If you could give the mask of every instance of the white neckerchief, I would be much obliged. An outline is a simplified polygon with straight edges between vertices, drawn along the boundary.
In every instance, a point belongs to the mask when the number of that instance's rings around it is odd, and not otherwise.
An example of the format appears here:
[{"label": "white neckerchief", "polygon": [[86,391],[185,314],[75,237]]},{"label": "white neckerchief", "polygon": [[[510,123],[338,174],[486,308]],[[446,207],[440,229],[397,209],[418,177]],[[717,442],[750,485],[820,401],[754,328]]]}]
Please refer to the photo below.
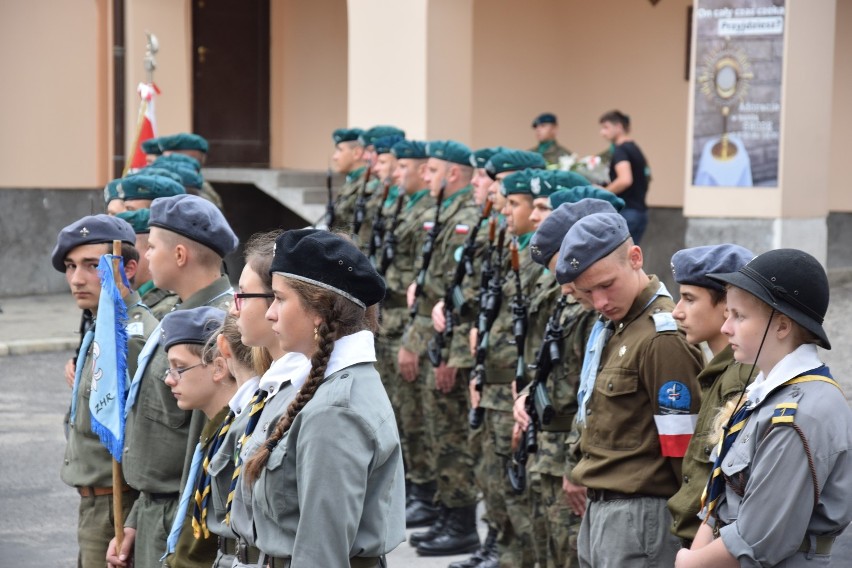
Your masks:
[{"label": "white neckerchief", "polygon": [[240,386],[234,396],[229,400],[228,405],[235,415],[239,415],[243,409],[251,399],[258,387],[259,377],[253,376]]},{"label": "white neckerchief", "polygon": [[762,371],[747,389],[747,399],[751,405],[757,406],[775,389],[790,379],[815,368],[822,366],[823,362],[819,359],[816,344],[803,344],[783,358],[774,367],[766,377]]},{"label": "white neckerchief", "polygon": [[373,334],[369,331],[363,330],[350,335],[345,336],[335,341],[334,348],[329,359],[325,373],[325,378],[342,369],[359,363],[372,362],[376,362],[375,349],[375,342]]},{"label": "white neckerchief", "polygon": [[304,383],[310,371],[311,367],[310,360],[300,353],[288,352],[273,363],[259,381],[259,388],[265,390],[269,393],[267,400],[272,398],[282,387],[291,382],[297,389]]}]

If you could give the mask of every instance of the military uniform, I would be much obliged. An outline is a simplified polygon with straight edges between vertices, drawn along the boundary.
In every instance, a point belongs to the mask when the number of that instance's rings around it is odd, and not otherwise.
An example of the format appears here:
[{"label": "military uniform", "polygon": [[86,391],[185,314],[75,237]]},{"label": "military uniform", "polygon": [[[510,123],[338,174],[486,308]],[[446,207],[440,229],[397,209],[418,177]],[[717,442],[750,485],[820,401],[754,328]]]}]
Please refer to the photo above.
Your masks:
[{"label": "military uniform", "polygon": [[[359,193],[363,190],[366,179],[366,166],[362,166],[346,174],[345,181],[338,193],[334,204],[335,216],[335,223],[333,229],[350,232],[352,228],[352,222],[354,218],[355,208]],[[367,220],[365,216],[365,225]]]},{"label": "military uniform", "polygon": [[566,148],[560,145],[554,140],[539,143],[536,147],[530,149],[531,152],[535,152],[541,154],[549,167],[554,166],[559,167],[559,161],[562,156],[571,156],[572,152]]},{"label": "military uniform", "polygon": [[[696,378],[703,366],[702,358],[698,349],[686,343],[670,314],[674,304],[656,276],[651,276],[648,285],[638,296],[625,316],[618,322],[610,322],[614,327],[612,336],[603,348],[592,395],[586,407],[586,418],[581,440],[582,458],[572,471],[573,482],[588,487],[589,501],[578,541],[581,566],[592,565],[625,551],[617,545],[607,552],[598,546],[605,530],[626,546],[631,546],[632,537],[624,532],[631,529],[623,523],[613,523],[611,514],[639,515],[648,522],[668,527],[669,515],[663,503],[680,488],[682,454],[667,455],[667,422],[682,415],[697,414],[700,404],[700,391]],[[671,534],[663,535],[650,528],[634,527],[650,561],[673,562],[679,544]]]},{"label": "military uniform", "polygon": [[[138,383],[138,394],[134,404],[126,410],[126,423],[124,457],[123,463],[125,476],[130,486],[140,491],[140,495],[124,526],[137,529],[134,555],[136,568],[159,566],[166,547],[167,532],[173,521],[181,488],[197,441],[206,422],[203,416],[193,417],[193,412],[180,410],[164,378],[169,365],[165,351],[160,347],[155,347],[146,363],[140,359],[141,378]],[[182,310],[207,305],[228,311],[233,290],[226,276],[222,276],[175,308]],[[159,337],[152,337],[149,342],[159,343]]]},{"label": "military uniform", "polygon": [[172,311],[179,300],[178,296],[173,292],[161,289],[153,285],[153,281],[149,281],[138,288],[143,302],[149,308],[157,320],[161,320],[168,313]]},{"label": "military uniform", "polygon": [[[92,381],[94,341],[83,356],[78,358],[77,365],[81,366],[80,383],[75,389],[77,396],[73,421],[66,415],[68,438],[61,473],[62,481],[77,489],[81,496],[78,520],[78,567],[103,567],[109,542],[114,537],[112,456],[101,442],[99,436],[92,432],[89,402]],[[136,359],[147,338],[157,326],[156,320],[141,302],[138,292],[133,292],[124,299],[127,309],[128,352],[127,357],[128,373],[136,373]],[[128,514],[138,494],[125,485],[121,490],[124,515]]]},{"label": "military uniform", "polygon": [[701,523],[699,516],[701,497],[707,481],[711,473],[713,461],[710,456],[714,445],[710,438],[714,430],[713,424],[719,409],[729,400],[743,392],[752,369],[752,365],[743,365],[735,361],[731,347],[729,346],[716,355],[697,377],[702,393],[702,405],[696,423],[695,430],[684,457],[682,467],[682,484],[679,490],[667,503],[673,519],[672,533],[688,542],[693,539]]},{"label": "military uniform", "polygon": [[214,204],[219,210],[223,210],[223,201],[220,195],[215,190],[209,182],[205,180],[202,184],[201,188],[198,191],[198,195]]}]

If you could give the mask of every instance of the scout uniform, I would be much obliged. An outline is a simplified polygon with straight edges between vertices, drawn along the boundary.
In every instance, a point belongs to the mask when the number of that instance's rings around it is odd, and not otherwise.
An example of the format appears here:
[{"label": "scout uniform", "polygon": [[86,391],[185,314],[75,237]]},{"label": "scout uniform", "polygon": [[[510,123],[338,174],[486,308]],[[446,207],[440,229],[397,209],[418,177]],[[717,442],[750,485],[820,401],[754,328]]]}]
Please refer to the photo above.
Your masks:
[{"label": "scout uniform", "polygon": [[[466,327],[463,322],[455,330],[451,344],[442,357],[449,367],[458,369],[455,388],[449,393],[441,393],[436,389],[434,369],[430,369],[423,403],[435,449],[437,484],[436,502],[444,508],[442,516],[428,531],[413,534],[411,544],[417,546],[418,554],[439,555],[471,552],[479,547],[479,538],[476,532],[475,523],[477,497],[473,471],[474,463],[468,438],[467,411],[469,406],[466,382],[473,362],[469,352]],[[439,217],[441,229],[435,241],[431,260],[423,287],[423,295],[417,302],[417,316],[403,337],[402,346],[413,353],[426,354],[429,340],[434,336],[430,314],[434,305],[443,298],[452,278],[468,232],[479,219],[479,212],[471,198],[471,187],[467,186],[444,198]],[[427,153],[430,157],[470,167],[470,149],[455,141],[437,141],[427,143]],[[465,290],[468,311],[473,302],[473,290]]]},{"label": "scout uniform", "polygon": [[[382,305],[382,323],[386,334],[394,333],[393,351],[387,355],[393,367],[389,371],[390,380],[395,381],[394,404],[399,427],[407,480],[411,482],[411,501],[406,509],[406,526],[419,526],[435,517],[437,511],[432,504],[436,488],[435,468],[433,450],[434,443],[427,428],[423,405],[429,364],[425,359],[421,361],[417,380],[410,382],[402,380],[398,365],[397,353],[402,342],[402,335],[409,320],[406,292],[408,287],[416,278],[417,263],[427,232],[424,227],[434,220],[435,201],[426,188],[406,196],[401,194],[396,198],[407,200],[400,214],[401,220],[394,233],[396,243],[392,262],[388,265],[385,275],[387,293]],[[397,159],[427,159],[426,146],[424,142],[400,141],[391,148]]]},{"label": "scout uniform", "polygon": [[[77,372],[73,389],[71,411],[66,418],[67,445],[60,475],[64,483],[77,489],[81,497],[78,515],[78,567],[103,567],[109,542],[114,535],[113,502],[112,456],[92,429],[90,403],[95,345],[93,341],[97,320],[83,339],[86,350],[79,355],[76,364]],[[122,220],[104,215],[83,217],[60,231],[52,256],[52,266],[60,272],[65,272],[64,260],[70,251],[81,245],[102,243],[111,244],[113,240],[121,240],[130,244],[135,244],[135,236],[129,225]],[[128,335],[127,365],[129,374],[136,371],[136,358],[155,327],[157,322],[141,302],[138,293],[132,292],[123,299],[128,310],[125,328]],[[124,516],[129,512],[137,496],[136,492],[125,485],[121,488]]]},{"label": "scout uniform", "polygon": [[[161,320],[168,313],[172,311],[179,300],[178,295],[170,291],[157,288],[154,284],[152,279],[138,285],[137,290],[141,297],[143,302],[150,310],[157,320]],[[116,216],[130,223],[137,235],[143,234],[147,235],[150,231],[149,223],[150,219],[150,209],[140,209],[132,211],[119,212]],[[144,250],[139,252],[144,255]]]},{"label": "scout uniform", "polygon": [[[199,482],[206,473],[206,465],[202,462],[221,441],[221,428],[231,410],[226,406],[204,426],[193,456],[192,466],[188,474],[168,539],[164,567],[209,568],[216,555],[216,549],[206,529],[206,513],[209,508],[196,503],[196,495],[204,491]],[[193,345],[204,346],[221,326],[226,314],[220,309],[203,306],[198,308],[178,310],[167,315],[161,323],[162,345],[165,352],[175,345]]]},{"label": "scout uniform", "polygon": [[[552,166],[559,167],[560,158],[564,156],[569,157],[573,154],[567,148],[560,146],[556,140],[551,140],[540,142],[536,147],[529,150],[541,154],[547,163],[548,167]],[[557,119],[555,115],[551,113],[543,113],[533,121],[532,126],[534,128],[541,124],[557,124]]]},{"label": "scout uniform", "polygon": [[[335,226],[329,229],[351,231],[352,221],[354,217],[355,205],[359,192],[363,192],[367,166],[362,166],[348,172],[344,172],[346,177],[344,183],[337,194],[334,205]],[[338,129],[333,132],[332,137],[335,145],[345,142],[357,142],[364,130],[357,128],[350,129]]]},{"label": "scout uniform", "polygon": [[[134,557],[137,568],[160,565],[160,560],[166,550],[166,528],[172,525],[178,502],[179,492],[185,481],[194,448],[206,420],[180,409],[163,379],[168,368],[166,353],[159,344],[160,336],[154,333],[140,356],[139,367],[131,383],[127,400],[124,460],[124,469],[127,482],[142,493],[124,526],[137,529]],[[152,204],[150,225],[172,231],[203,244],[223,257],[237,248],[238,240],[219,211],[198,196],[183,195],[155,200]],[[228,310],[233,291],[226,276],[222,276],[176,306],[175,310],[184,310],[207,305]]]},{"label": "scout uniform", "polygon": [[[618,562],[637,554],[653,562],[672,563],[680,543],[666,530],[671,521],[664,502],[679,489],[681,476],[681,459],[686,449],[681,426],[685,420],[692,421],[700,406],[700,390],[695,379],[703,365],[699,350],[686,342],[670,313],[674,305],[666,289],[655,276],[650,276],[646,287],[638,295],[621,321],[606,321],[594,343],[590,339],[581,379],[581,389],[588,393],[580,402],[579,420],[584,424],[581,439],[582,458],[572,471],[573,481],[588,488],[588,505],[578,540],[580,566],[593,565],[602,562]],[[582,218],[568,231],[559,253],[556,278],[562,283],[572,282],[589,267],[615,250],[630,237],[626,224],[620,214],[598,213]],[[626,514],[640,519],[641,534],[629,535],[638,528],[619,522]],[[590,385],[585,384],[587,368],[597,370]],[[604,530],[610,535],[606,548],[601,540]],[[639,542],[647,543],[643,549],[635,548]]]},{"label": "scout uniform", "polygon": [[[269,566],[384,566],[384,556],[404,540],[404,478],[401,450],[392,408],[373,364],[375,358],[373,333],[363,330],[336,339],[325,372],[325,378],[279,442],[274,445],[252,491],[252,506],[258,547],[265,553]],[[332,291],[364,308],[378,303],[385,295],[385,284],[368,260],[350,242],[327,231],[307,230],[285,232],[276,241],[276,250],[270,270],[274,274],[294,277]]]},{"label": "scout uniform", "polygon": [[820,263],[808,253],[793,249],[778,249],[759,255],[736,273],[710,274],[709,278],[743,289],[810,332],[816,344],[804,343],[780,360],[767,375],[761,372],[747,390],[744,405],[729,421],[728,435],[720,441],[714,466],[721,473],[708,482],[708,495],[702,513],[729,553],[746,566],[791,566],[831,565],[832,541],[852,522],[852,469],[848,460],[852,446],[852,412],[842,391],[818,356],[817,345],[830,350],[831,346],[822,324],[829,302],[829,281]]},{"label": "scout uniform", "polygon": [[[694,433],[687,448],[682,465],[682,484],[679,490],[667,503],[673,519],[672,533],[682,539],[685,545],[693,540],[700,524],[699,514],[702,494],[707,480],[711,476],[713,461],[710,456],[714,445],[710,441],[717,412],[729,400],[742,392],[753,373],[753,365],[743,365],[735,361],[732,348],[728,345],[713,358],[697,377],[702,393],[702,403],[697,419]],[[724,292],[722,284],[707,277],[707,273],[724,273],[736,271],[754,257],[754,253],[736,245],[714,245],[686,249],[676,252],[671,261],[673,277],[678,284],[693,285]]]}]

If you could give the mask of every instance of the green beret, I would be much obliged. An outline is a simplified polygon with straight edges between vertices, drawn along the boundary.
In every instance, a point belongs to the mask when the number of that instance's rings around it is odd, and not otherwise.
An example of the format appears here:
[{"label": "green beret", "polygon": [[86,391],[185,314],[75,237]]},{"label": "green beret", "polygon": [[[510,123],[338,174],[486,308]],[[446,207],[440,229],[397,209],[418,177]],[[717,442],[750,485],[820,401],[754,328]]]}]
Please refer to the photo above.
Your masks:
[{"label": "green beret", "polygon": [[361,133],[359,137],[359,142],[365,146],[375,145],[375,142],[380,138],[387,136],[398,136],[405,139],[405,132],[397,127],[385,125],[381,125],[379,126],[375,126]]},{"label": "green beret", "polygon": [[104,200],[105,204],[109,204],[113,200],[120,199],[124,200],[124,193],[121,187],[122,178],[118,178],[107,183],[104,189]]},{"label": "green beret", "polygon": [[498,174],[505,172],[518,171],[527,168],[546,168],[546,163],[542,155],[535,152],[520,150],[504,150],[493,155],[486,163],[484,167],[489,176],[494,180]]},{"label": "green beret", "polygon": [[475,168],[484,168],[489,159],[499,152],[506,150],[507,149],[499,145],[494,147],[488,147],[476,150],[471,154],[471,165]]},{"label": "green beret", "polygon": [[359,141],[359,138],[363,132],[363,130],[359,128],[355,128],[347,129],[345,128],[335,129],[332,135],[333,140],[336,145],[342,142],[346,142]]},{"label": "green beret", "polygon": [[596,199],[605,201],[610,203],[618,212],[624,207],[625,203],[621,198],[611,192],[592,186],[581,186],[568,189],[559,189],[550,195],[550,200],[551,208],[554,210],[564,203],[576,203],[584,199]]},{"label": "green beret", "polygon": [[116,216],[128,222],[131,226],[136,234],[150,233],[149,221],[150,219],[150,209],[145,208],[132,211],[126,211],[115,214]]},{"label": "green beret", "polygon": [[569,189],[574,187],[587,186],[592,185],[590,181],[582,175],[572,171],[551,170],[551,175],[550,179],[556,188],[556,190]]},{"label": "green beret", "polygon": [[170,155],[158,157],[151,165],[155,167],[168,167],[168,164],[177,164],[191,167],[193,169],[197,172],[201,170],[201,165],[199,161],[189,156],[181,154],[170,154]]},{"label": "green beret", "polygon": [[[195,170],[186,164],[179,162],[169,162],[160,164],[161,168],[150,168],[139,171],[140,173],[145,172],[150,169],[160,170],[164,170],[170,174],[166,176],[176,181],[185,187],[201,188],[204,181],[203,177]],[[153,172],[150,175],[161,175]]]},{"label": "green beret", "polygon": [[550,191],[550,184],[542,184],[542,180],[546,178],[546,170],[532,169],[528,168],[517,172],[512,173],[503,179],[501,186],[501,192],[503,196],[518,194],[523,194],[528,195],[534,198],[541,196],[542,186],[547,187],[546,191]]},{"label": "green beret", "polygon": [[558,189],[557,185],[553,182],[553,174],[557,172],[553,170],[533,169],[531,174],[530,185],[532,194],[534,198],[548,197]]},{"label": "green beret", "polygon": [[376,139],[373,144],[375,150],[377,154],[383,154],[390,153],[393,146],[398,142],[399,142],[405,139],[399,136],[392,135],[390,136],[384,136]]},{"label": "green beret", "polygon": [[157,175],[170,178],[179,183],[183,183],[181,178],[172,168],[148,166],[124,177],[129,177],[133,175]]},{"label": "green beret", "polygon": [[471,156],[472,152],[469,147],[459,142],[451,140],[431,141],[427,143],[426,148],[427,156],[430,157],[470,167],[471,163]]},{"label": "green beret", "polygon": [[145,154],[154,155],[162,155],[162,150],[160,147],[158,138],[152,138],[142,142],[141,145],[142,149]]},{"label": "green beret", "polygon": [[409,159],[424,159],[428,158],[426,151],[426,143],[421,141],[402,140],[394,144],[391,149],[392,153],[398,158]]},{"label": "green beret", "polygon": [[206,154],[209,148],[208,143],[203,137],[193,133],[181,133],[172,135],[160,137],[156,139],[160,148],[163,152],[168,151],[195,150]]},{"label": "green beret", "polygon": [[150,200],[184,194],[186,193],[184,187],[179,183],[169,178],[155,175],[135,175],[121,179],[120,185],[121,191],[124,191],[124,200]]}]

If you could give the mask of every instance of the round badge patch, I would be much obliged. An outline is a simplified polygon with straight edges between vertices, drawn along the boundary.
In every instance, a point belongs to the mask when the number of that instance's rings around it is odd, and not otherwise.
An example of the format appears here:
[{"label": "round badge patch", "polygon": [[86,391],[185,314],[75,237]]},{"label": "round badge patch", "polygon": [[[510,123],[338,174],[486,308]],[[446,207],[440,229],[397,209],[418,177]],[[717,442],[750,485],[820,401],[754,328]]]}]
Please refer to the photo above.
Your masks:
[{"label": "round badge patch", "polygon": [[661,414],[688,414],[691,406],[691,394],[688,387],[684,383],[676,381],[668,381],[660,389],[658,395],[658,404],[660,408]]}]

